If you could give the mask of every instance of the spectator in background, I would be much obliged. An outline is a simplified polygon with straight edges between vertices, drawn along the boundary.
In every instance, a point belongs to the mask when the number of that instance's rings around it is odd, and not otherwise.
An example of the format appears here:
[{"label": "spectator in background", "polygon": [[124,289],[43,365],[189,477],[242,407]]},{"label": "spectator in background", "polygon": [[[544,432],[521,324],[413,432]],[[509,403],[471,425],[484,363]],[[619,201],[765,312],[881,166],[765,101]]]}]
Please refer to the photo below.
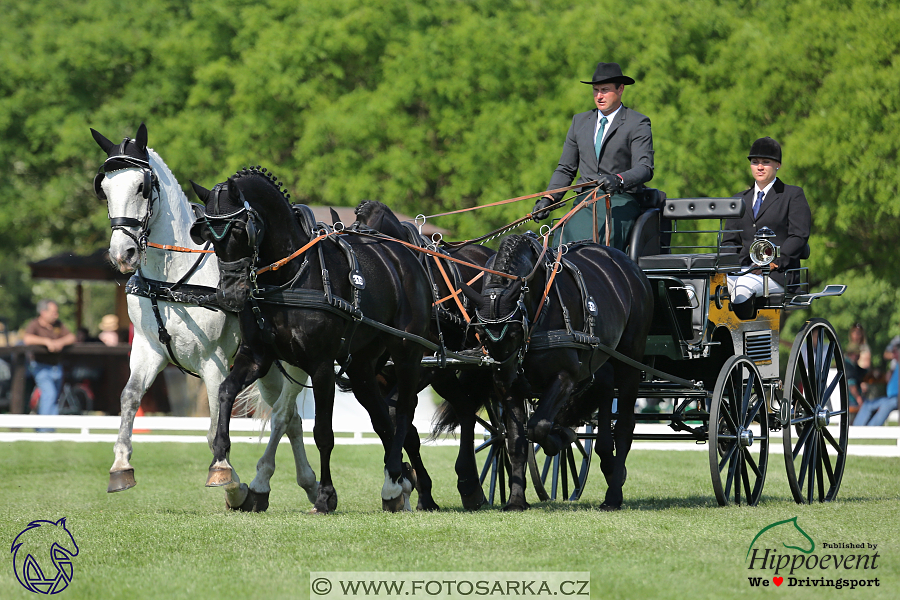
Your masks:
[{"label": "spectator in background", "polygon": [[98,336],[100,341],[109,346],[115,346],[119,344],[119,336],[118,332],[119,324],[119,320],[117,316],[112,314],[108,314],[101,318],[99,325],[100,332]]},{"label": "spectator in background", "polygon": [[858,366],[865,371],[871,368],[872,364],[872,358],[870,346],[868,345],[865,331],[860,323],[856,323],[849,331],[849,340],[851,344],[857,344],[859,348],[859,353]]},{"label": "spectator in background", "polygon": [[900,390],[900,366],[896,363],[900,357],[900,343],[892,346],[891,351],[894,362],[887,383],[886,396],[875,400],[864,401],[857,414],[853,424],[861,426],[881,426],[886,422],[890,413],[898,407],[898,390]]},{"label": "spectator in background", "polygon": [[859,345],[851,342],[847,345],[844,355],[845,376],[847,380],[848,388],[850,394],[849,403],[850,401],[851,412],[856,412],[864,403],[864,399],[862,386],[864,374],[859,366]]},{"label": "spectator in background", "polygon": [[[57,303],[51,300],[43,299],[37,304],[38,316],[27,325],[22,341],[26,345],[45,346],[50,353],[57,353],[67,346],[76,342],[76,336],[59,321],[59,312]],[[55,358],[43,358],[43,362],[31,361],[29,368],[40,391],[40,397],[38,405],[38,415],[58,415],[58,398],[63,379],[63,370]]]}]

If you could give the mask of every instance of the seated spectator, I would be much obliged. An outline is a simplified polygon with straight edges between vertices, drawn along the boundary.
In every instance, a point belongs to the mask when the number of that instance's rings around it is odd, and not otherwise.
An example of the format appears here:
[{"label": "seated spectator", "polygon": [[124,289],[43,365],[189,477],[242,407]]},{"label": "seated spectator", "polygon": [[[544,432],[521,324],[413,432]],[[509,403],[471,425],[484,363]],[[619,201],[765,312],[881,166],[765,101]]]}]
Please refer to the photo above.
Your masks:
[{"label": "seated spectator", "polygon": [[119,344],[119,335],[118,331],[119,325],[119,320],[117,316],[112,314],[106,314],[101,320],[99,324],[100,332],[98,336],[100,341],[109,346],[115,346]]},{"label": "seated spectator", "polygon": [[[892,411],[898,408],[898,390],[900,390],[900,367],[894,365],[888,378],[886,396],[875,400],[864,401],[857,414],[853,424],[860,426],[880,426],[884,424]],[[895,363],[900,357],[900,345],[893,345],[892,353]]]},{"label": "seated spectator", "polygon": [[[46,347],[50,353],[57,353],[67,346],[75,343],[76,337],[59,319],[58,303],[44,299],[37,304],[38,316],[28,324],[22,339],[25,345],[41,345]],[[29,368],[40,391],[38,413],[42,415],[58,415],[58,398],[63,379],[63,371],[57,360],[46,357],[43,362],[31,361]],[[50,431],[45,428],[38,431]]]},{"label": "seated spectator", "polygon": [[847,347],[844,353],[844,359],[845,375],[847,380],[848,388],[850,394],[849,401],[851,413],[855,412],[864,404],[864,399],[862,387],[863,381],[863,374],[858,364],[859,354],[859,346],[851,342]]}]

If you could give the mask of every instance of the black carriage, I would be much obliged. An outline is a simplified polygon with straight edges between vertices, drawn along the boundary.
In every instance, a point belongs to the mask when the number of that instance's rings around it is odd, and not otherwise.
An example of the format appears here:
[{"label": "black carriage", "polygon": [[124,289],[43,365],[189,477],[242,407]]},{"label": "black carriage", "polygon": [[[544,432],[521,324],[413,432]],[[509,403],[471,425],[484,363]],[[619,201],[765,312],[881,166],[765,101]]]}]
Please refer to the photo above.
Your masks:
[{"label": "black carriage", "polygon": [[[824,319],[809,319],[796,336],[784,371],[780,367],[779,350],[784,313],[809,306],[817,298],[842,294],[846,286],[829,284],[821,293],[809,293],[805,268],[797,274],[798,284],[759,300],[752,316],[739,318],[731,308],[726,277],[743,271],[737,254],[722,248],[725,219],[740,217],[745,207],[739,198],[696,198],[668,199],[657,190],[646,190],[645,210],[633,229],[629,252],[653,285],[655,311],[644,360],[640,395],[649,405],[662,404],[665,411],[636,413],[635,440],[690,441],[707,444],[714,492],[719,504],[755,504],[760,500],[767,469],[771,436],[781,434],[789,486],[798,504],[833,500],[838,493],[846,461],[849,421],[847,384],[842,351],[835,329]],[[571,445],[555,456],[544,456],[539,445],[531,444],[528,460],[533,487],[540,500],[579,500],[586,484],[598,428],[612,425],[594,420],[580,426]],[[492,504],[499,489],[501,503],[506,501],[505,481],[509,463],[498,405],[487,409],[484,443],[476,449],[486,456],[480,476]],[[766,266],[777,254],[777,248],[763,241],[757,250],[759,264]],[[678,229],[679,223],[709,222],[718,220],[718,229]],[[677,246],[674,242],[699,239],[715,238],[715,244]],[[644,430],[641,423],[666,423],[665,432]]]}]

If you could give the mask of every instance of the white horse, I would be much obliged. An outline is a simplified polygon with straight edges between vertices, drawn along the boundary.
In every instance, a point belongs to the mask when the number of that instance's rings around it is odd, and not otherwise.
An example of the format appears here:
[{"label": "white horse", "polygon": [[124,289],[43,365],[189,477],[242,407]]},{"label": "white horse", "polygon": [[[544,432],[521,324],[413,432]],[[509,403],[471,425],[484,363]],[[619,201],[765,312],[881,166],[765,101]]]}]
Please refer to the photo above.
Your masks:
[{"label": "white horse", "polygon": [[[93,182],[96,195],[107,203],[112,232],[109,250],[111,260],[121,272],[137,272],[128,283],[127,309],[135,329],[130,361],[130,376],[121,396],[121,420],[107,492],[123,491],[136,485],[131,458],[134,419],[143,395],[163,368],[170,362],[197,375],[206,383],[211,420],[207,438],[212,449],[219,409],[218,391],[241,340],[237,315],[200,306],[204,290],[213,295],[219,279],[218,262],[191,240],[189,232],[195,213],[171,171],[154,150],[147,148],[147,127],[142,123],[134,139],[127,138],[118,145],[91,128],[93,137],[108,156]],[[301,419],[298,413],[296,399],[308,377],[305,372],[285,364],[294,383],[273,369],[258,382],[259,396],[272,408],[270,440],[249,488],[233,473],[234,484],[225,487],[228,508],[256,511],[265,510],[268,505],[269,483],[275,467],[274,458],[280,437],[287,432],[293,450],[298,483],[306,492],[310,503],[316,500],[318,484],[305,452]],[[161,291],[162,295],[153,301],[146,290]],[[176,303],[162,298],[183,300]]]}]

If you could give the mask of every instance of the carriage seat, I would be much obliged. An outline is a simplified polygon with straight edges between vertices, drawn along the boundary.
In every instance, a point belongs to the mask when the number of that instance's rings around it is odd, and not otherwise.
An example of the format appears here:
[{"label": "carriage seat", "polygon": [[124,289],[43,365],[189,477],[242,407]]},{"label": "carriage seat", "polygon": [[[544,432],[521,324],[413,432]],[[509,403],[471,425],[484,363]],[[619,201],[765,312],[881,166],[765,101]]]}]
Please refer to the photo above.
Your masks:
[{"label": "carriage seat", "polygon": [[679,273],[687,275],[737,271],[741,269],[740,258],[738,254],[723,254],[707,253],[705,254],[661,254],[638,257],[637,263],[644,272],[650,274]]}]

